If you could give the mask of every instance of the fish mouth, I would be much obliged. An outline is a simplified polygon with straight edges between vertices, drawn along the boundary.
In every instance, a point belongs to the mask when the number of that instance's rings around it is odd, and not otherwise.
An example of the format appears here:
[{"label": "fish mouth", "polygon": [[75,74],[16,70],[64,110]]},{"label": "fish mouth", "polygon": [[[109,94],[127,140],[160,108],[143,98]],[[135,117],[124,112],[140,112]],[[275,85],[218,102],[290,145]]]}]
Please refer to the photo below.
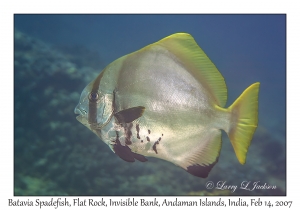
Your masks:
[{"label": "fish mouth", "polygon": [[77,117],[76,115],[76,120],[78,121],[84,125],[88,127],[89,127],[89,124],[87,120],[87,111],[84,110],[77,107],[76,107],[74,111],[74,113],[78,115]]},{"label": "fish mouth", "polygon": [[74,113],[78,115],[77,117],[76,115],[76,119],[81,122],[84,117],[85,115],[86,117],[87,112],[86,111],[82,109],[77,106],[74,110]]}]

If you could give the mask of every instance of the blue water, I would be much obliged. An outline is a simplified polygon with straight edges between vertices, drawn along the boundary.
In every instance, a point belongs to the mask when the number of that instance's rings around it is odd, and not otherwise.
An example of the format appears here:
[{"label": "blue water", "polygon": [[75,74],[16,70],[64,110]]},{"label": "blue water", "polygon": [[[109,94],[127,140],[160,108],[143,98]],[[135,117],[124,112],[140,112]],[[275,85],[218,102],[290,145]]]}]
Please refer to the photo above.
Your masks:
[{"label": "blue water", "polygon": [[[261,82],[259,97],[259,124],[256,135],[249,150],[248,161],[245,166],[240,166],[237,162],[227,137],[224,135],[223,147],[218,168],[213,169],[214,177],[221,173],[216,170],[231,171],[226,175],[252,179],[248,175],[252,168],[266,168],[253,180],[261,180],[277,183],[274,179],[282,181],[281,191],[255,191],[250,193],[264,195],[285,194],[286,93],[286,15],[281,15],[14,15],[15,30],[17,30],[56,49],[63,46],[71,46],[74,51],[79,46],[89,52],[96,54],[95,58],[99,64],[93,66],[94,72],[97,73],[112,61],[126,54],[130,53],[169,35],[178,32],[186,32],[191,34],[199,45],[213,62],[224,77],[228,88],[228,98],[227,107],[250,85],[255,82]],[[49,175],[43,176],[39,167],[35,170],[34,166],[31,172],[17,168],[22,162],[15,164],[15,180],[16,194],[77,194],[81,195],[92,194],[135,194],[131,191],[126,191],[130,184],[119,192],[116,187],[114,191],[94,189],[88,193],[85,186],[74,190],[74,186],[62,185],[64,179],[57,181],[51,173],[53,169],[52,162],[41,153],[35,153],[37,157],[33,157],[29,160],[38,162],[46,159],[49,166],[41,163],[43,168]],[[163,173],[159,170],[151,170],[139,163],[134,163],[126,167],[125,173],[130,174],[130,178],[126,179],[126,183],[134,182],[136,187],[140,187],[136,180],[145,176],[144,181],[152,184],[146,185],[136,194],[176,194],[180,195],[192,192],[205,191],[204,180],[195,187],[185,186],[178,186],[170,180],[155,179],[155,173]],[[67,81],[63,87],[63,81],[58,85],[58,77],[52,77],[56,79],[49,78],[48,88],[64,88],[71,93],[76,93],[80,94],[87,81],[80,83],[78,77],[72,85],[72,81]],[[26,186],[27,181],[19,181],[25,177],[38,183],[48,180],[55,185],[55,189],[43,192],[34,191]],[[33,132],[26,137],[37,135],[43,142],[51,133],[41,135],[30,122],[25,132]],[[15,103],[20,102],[20,110],[15,109],[15,115],[21,114],[21,110],[25,111],[31,107],[25,105],[26,101],[15,95]],[[68,119],[72,120],[71,110],[62,111],[59,105],[60,101],[54,93],[50,98],[57,98],[58,102],[52,108],[57,110],[52,113],[68,112]],[[105,186],[114,184],[121,177],[116,178],[105,175],[107,185],[103,183],[100,172],[98,182]],[[25,126],[27,119],[19,118],[15,119],[15,131]],[[25,160],[24,164],[33,165],[21,157],[26,148],[15,146],[15,150],[20,150],[20,155],[15,161]],[[151,163],[147,162],[148,166],[154,164],[158,168],[171,164],[151,159]],[[15,132],[15,145],[28,139]],[[59,137],[52,137],[68,139],[70,135],[68,130],[62,130]],[[114,155],[105,144],[98,146],[111,157]],[[74,150],[72,141],[67,139],[64,145],[68,147],[70,152]],[[38,96],[46,93],[39,89],[30,90]],[[51,119],[56,122],[61,120],[52,115],[45,120],[49,123]],[[43,151],[51,153],[52,149],[58,146],[43,148]],[[73,99],[68,102],[71,107],[76,107],[75,95],[73,105]],[[149,186],[159,184],[164,183],[164,189]],[[79,175],[76,179],[88,179],[84,173]],[[103,160],[99,163],[95,162],[95,168],[101,168]],[[93,138],[98,143],[97,137],[92,134],[85,138]],[[34,143],[34,147],[38,150],[42,143]],[[121,162],[113,163],[115,168],[120,164],[130,164]],[[191,184],[199,179],[194,177],[189,180]],[[69,122],[73,125],[80,126],[78,121]],[[81,61],[81,66],[88,65],[88,62]],[[86,139],[76,139],[76,143],[87,140]],[[57,164],[62,172],[65,166]],[[236,194],[246,194],[250,192],[240,191]],[[220,161],[226,158],[230,153],[231,159]],[[15,69],[15,77],[21,73]],[[141,168],[147,172],[139,174]],[[181,171],[175,167],[169,170]],[[144,175],[151,172],[151,178]],[[279,156],[275,152],[280,152],[280,158],[273,158]],[[82,127],[80,131],[85,132],[86,128]],[[89,131],[81,135],[84,138]],[[107,165],[107,169],[104,173],[110,173]],[[15,83],[15,90],[20,83]],[[258,155],[254,152],[262,150]],[[68,154],[61,158],[69,158]],[[28,81],[29,84],[38,81]],[[78,67],[77,71],[84,69]],[[183,171],[187,176],[192,176]],[[221,178],[226,181],[226,176]],[[88,70],[85,74],[91,74]],[[279,170],[281,174],[276,175]],[[15,48],[15,52],[20,49]],[[52,62],[56,62],[55,58]]]}]

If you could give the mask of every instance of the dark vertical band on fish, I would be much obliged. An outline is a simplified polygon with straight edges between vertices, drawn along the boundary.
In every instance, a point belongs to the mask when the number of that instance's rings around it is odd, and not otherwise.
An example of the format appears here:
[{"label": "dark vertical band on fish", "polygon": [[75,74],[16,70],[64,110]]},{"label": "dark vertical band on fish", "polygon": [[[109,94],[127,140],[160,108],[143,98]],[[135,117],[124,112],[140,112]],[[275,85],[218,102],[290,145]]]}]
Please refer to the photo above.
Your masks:
[{"label": "dark vertical band on fish", "polygon": [[[88,121],[91,125],[92,126],[97,124],[97,101],[95,101],[89,100],[89,106]],[[103,70],[95,80],[93,84],[92,89],[90,93],[91,94],[98,94],[98,90],[102,76],[103,76]]]}]

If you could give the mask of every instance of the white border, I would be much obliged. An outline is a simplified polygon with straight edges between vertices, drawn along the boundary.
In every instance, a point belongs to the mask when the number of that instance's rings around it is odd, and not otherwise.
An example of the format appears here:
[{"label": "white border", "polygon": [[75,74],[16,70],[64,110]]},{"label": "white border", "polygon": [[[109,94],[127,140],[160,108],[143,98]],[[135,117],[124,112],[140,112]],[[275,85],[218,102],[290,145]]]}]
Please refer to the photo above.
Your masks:
[{"label": "white border", "polygon": [[[299,128],[299,87],[296,85],[299,84],[299,28],[300,22],[298,4],[294,1],[264,1],[260,0],[244,1],[193,1],[185,0],[184,3],[181,1],[134,1],[130,0],[122,1],[81,1],[79,5],[72,1],[61,1],[56,0],[48,1],[35,1],[31,0],[23,1],[11,1],[5,0],[0,3],[1,16],[0,21],[1,31],[0,35],[1,57],[1,81],[0,85],[1,95],[1,140],[0,153],[1,157],[0,196],[0,206],[7,207],[8,199],[13,197],[13,94],[13,14],[16,13],[198,13],[240,13],[287,13],[287,112],[287,193],[287,197],[260,197],[264,200],[269,200],[274,203],[277,200],[293,200],[292,208],[296,209],[300,206],[298,197],[299,157],[295,155],[299,153],[299,136],[298,132]],[[180,197],[181,200],[194,200],[200,198],[192,197]],[[36,197],[22,197],[22,200],[27,198],[33,201]],[[249,202],[253,197],[241,197]],[[218,200],[218,197],[209,197],[210,200]],[[221,197],[225,200],[231,197]],[[160,201],[164,197],[158,197]],[[125,209],[131,209],[131,207],[125,207]],[[150,196],[144,199],[151,199]],[[171,200],[176,197],[170,197]],[[75,209],[83,209],[79,207]]]}]

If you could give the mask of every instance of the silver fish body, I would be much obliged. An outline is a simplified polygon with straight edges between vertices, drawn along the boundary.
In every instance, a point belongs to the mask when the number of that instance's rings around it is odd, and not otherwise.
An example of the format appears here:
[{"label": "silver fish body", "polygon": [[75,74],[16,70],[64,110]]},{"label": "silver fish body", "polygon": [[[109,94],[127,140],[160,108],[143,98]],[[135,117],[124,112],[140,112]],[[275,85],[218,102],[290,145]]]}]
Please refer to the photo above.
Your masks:
[{"label": "silver fish body", "polygon": [[[133,53],[123,56],[106,67],[82,92],[79,103],[75,109],[79,121],[86,126],[102,139],[119,157],[126,161],[131,162],[138,160],[143,162],[147,160],[145,156],[157,157],[173,163],[183,168],[193,175],[206,178],[211,169],[218,160],[221,147],[221,129],[228,133],[239,161],[244,164],[248,148],[257,124],[257,99],[259,83],[256,83],[249,87],[233,105],[227,109],[223,108],[227,99],[227,90],[225,82],[222,76],[213,64],[189,34],[179,33],[170,36]],[[254,102],[250,105],[245,105],[249,100]],[[250,121],[244,120],[250,115]],[[241,143],[240,138],[246,139]]]}]

